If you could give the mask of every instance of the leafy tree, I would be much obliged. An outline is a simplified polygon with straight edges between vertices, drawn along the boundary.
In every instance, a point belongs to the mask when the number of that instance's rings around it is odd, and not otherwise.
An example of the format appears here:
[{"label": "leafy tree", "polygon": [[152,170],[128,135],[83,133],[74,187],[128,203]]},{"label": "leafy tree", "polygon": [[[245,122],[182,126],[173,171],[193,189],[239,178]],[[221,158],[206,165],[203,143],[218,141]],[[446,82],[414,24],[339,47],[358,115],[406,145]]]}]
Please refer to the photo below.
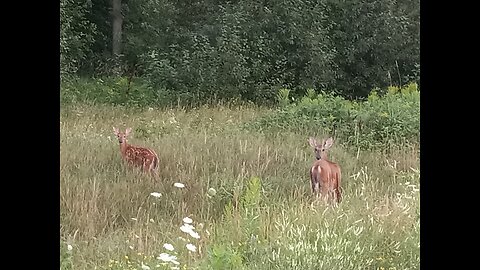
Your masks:
[{"label": "leafy tree", "polygon": [[186,104],[196,104],[221,99],[239,99],[262,103],[275,103],[277,91],[282,88],[291,89],[289,95],[294,98],[304,96],[306,89],[330,92],[335,91],[348,98],[366,97],[372,88],[386,89],[389,85],[404,85],[411,81],[419,81],[419,1],[399,0],[282,0],[275,1],[217,0],[194,1],[180,0],[146,0],[140,1],[122,0],[61,0],[61,60],[62,74],[76,74],[84,76],[128,76],[128,86],[133,76],[143,77],[156,97],[171,102],[181,101]]},{"label": "leafy tree", "polygon": [[86,15],[91,7],[91,3],[88,1],[76,0],[60,0],[60,70],[62,78],[68,75],[74,74],[85,61],[87,61],[86,57],[90,50],[90,45],[94,42],[93,35],[96,29],[94,24],[86,19]]},{"label": "leafy tree", "polygon": [[330,14],[333,24],[330,35],[335,45],[337,53],[334,61],[338,67],[336,71],[336,88],[346,96],[355,97],[361,96],[365,97],[371,89],[378,87],[382,88],[388,85],[399,85],[407,83],[406,78],[415,79],[415,75],[419,68],[419,1],[393,0],[329,0]]}]

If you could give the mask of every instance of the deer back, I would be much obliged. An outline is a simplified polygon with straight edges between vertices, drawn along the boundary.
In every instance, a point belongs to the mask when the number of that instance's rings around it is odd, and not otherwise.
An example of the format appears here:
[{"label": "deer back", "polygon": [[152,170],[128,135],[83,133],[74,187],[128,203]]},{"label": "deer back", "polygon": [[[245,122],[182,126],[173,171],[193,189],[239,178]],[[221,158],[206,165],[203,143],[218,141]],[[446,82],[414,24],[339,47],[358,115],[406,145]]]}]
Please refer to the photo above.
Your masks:
[{"label": "deer back", "polygon": [[340,168],[337,164],[327,160],[322,159],[314,162],[311,169],[311,175],[316,179],[314,180],[319,182],[321,186],[332,188],[338,186],[339,179],[340,173]]},{"label": "deer back", "polygon": [[135,146],[131,145],[127,145],[124,154],[124,159],[128,162],[136,166],[142,167],[146,170],[153,170],[157,169],[158,165],[158,157],[154,150],[144,147]]}]

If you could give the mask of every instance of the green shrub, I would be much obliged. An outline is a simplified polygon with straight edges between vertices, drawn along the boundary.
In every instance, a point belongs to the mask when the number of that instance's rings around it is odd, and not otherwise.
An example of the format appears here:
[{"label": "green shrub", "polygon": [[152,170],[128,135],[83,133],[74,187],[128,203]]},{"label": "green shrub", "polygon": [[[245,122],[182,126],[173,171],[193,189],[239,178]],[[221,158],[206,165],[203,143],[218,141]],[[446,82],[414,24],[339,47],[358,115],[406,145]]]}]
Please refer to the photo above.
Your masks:
[{"label": "green shrub", "polygon": [[[420,97],[417,83],[412,83],[402,88],[390,87],[384,95],[378,95],[377,90],[373,90],[365,101],[350,101],[338,96],[323,92],[315,95],[311,90],[298,102],[283,106],[271,114],[247,124],[246,128],[269,132],[289,131],[304,134],[308,136],[316,134],[330,134],[341,138],[343,143],[363,148],[370,148],[406,142],[418,143],[420,122]],[[282,89],[282,93],[287,92]]]},{"label": "green shrub", "polygon": [[240,255],[234,250],[230,247],[221,244],[217,244],[209,250],[208,255],[208,260],[205,266],[206,269],[218,270],[241,269],[242,265],[242,259]]},{"label": "green shrub", "polygon": [[137,107],[142,107],[163,104],[157,93],[148,87],[146,83],[140,79],[132,80],[130,83],[126,77],[108,77],[106,78],[86,79],[78,78],[62,82],[60,93],[61,104],[65,105],[73,103],[88,103],[99,104],[122,105]]}]

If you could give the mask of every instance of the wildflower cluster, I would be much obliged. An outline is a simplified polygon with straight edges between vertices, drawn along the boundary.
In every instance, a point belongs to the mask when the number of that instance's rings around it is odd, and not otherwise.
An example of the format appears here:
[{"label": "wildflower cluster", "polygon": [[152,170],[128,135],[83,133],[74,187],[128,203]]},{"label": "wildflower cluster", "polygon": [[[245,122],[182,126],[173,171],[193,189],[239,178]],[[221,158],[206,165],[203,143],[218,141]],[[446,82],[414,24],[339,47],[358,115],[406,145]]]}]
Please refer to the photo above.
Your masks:
[{"label": "wildflower cluster", "polygon": [[[163,246],[166,251],[162,253],[156,258],[163,262],[161,264],[165,265],[170,264],[173,270],[181,264],[178,260],[177,254],[178,254],[174,246],[169,243],[165,243]],[[192,239],[200,239],[200,235],[195,231],[195,227],[192,225],[193,221],[190,217],[186,217],[183,219],[183,223],[180,227],[180,230],[185,233],[189,235]],[[191,254],[197,252],[197,246],[189,241],[189,240],[181,236],[177,238],[185,242],[186,242],[185,247]],[[199,223],[199,227],[203,227],[203,223]]]}]

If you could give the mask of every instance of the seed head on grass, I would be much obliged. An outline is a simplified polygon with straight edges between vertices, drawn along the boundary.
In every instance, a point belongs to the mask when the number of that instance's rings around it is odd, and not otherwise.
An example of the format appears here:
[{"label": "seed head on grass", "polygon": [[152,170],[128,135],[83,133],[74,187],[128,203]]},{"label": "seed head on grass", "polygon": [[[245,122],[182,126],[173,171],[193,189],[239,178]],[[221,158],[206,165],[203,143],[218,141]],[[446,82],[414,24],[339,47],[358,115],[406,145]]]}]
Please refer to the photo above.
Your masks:
[{"label": "seed head on grass", "polygon": [[182,237],[178,237],[178,239],[183,241],[185,242],[188,240]]}]

